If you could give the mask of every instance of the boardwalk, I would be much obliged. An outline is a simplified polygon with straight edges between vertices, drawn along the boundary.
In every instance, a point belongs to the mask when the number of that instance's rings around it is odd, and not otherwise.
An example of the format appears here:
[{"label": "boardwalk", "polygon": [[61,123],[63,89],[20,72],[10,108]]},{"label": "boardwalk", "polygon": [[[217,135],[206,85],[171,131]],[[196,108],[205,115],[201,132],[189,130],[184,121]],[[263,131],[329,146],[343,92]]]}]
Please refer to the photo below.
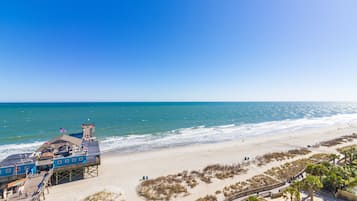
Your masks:
[{"label": "boardwalk", "polygon": [[15,194],[11,195],[8,199],[10,201],[35,201],[40,200],[41,195],[42,196],[44,197],[44,192],[47,187],[48,187],[49,181],[53,173],[53,169],[52,169],[48,172],[44,172],[40,174],[36,175],[32,175],[27,177],[24,185],[24,190],[21,194],[18,192]]}]

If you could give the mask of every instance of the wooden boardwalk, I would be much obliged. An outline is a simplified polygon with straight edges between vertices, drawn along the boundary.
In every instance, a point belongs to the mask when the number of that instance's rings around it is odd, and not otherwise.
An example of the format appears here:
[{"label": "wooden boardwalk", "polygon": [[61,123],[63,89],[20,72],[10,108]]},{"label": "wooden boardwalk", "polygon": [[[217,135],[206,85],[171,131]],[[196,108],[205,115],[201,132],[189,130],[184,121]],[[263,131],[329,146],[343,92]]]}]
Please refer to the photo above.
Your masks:
[{"label": "wooden boardwalk", "polygon": [[44,200],[45,196],[44,192],[46,188],[48,189],[49,182],[51,177],[53,173],[53,169],[49,170],[51,171],[40,173],[42,174],[35,175],[31,175],[26,178],[26,181],[24,185],[24,191],[20,194],[18,191],[17,193],[10,196],[9,195],[8,201],[37,201],[41,199],[41,196]]}]

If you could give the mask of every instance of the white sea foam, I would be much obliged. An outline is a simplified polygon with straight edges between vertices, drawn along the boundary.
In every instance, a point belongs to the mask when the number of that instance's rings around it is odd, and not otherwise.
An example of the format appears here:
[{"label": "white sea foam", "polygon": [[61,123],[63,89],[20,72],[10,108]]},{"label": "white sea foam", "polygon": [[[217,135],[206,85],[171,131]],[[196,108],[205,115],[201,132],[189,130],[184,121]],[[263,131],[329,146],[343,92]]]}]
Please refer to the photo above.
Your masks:
[{"label": "white sea foam", "polygon": [[136,135],[108,137],[101,141],[101,150],[104,152],[112,151],[129,152],[142,151],[160,148],[193,144],[206,143],[210,143],[241,139],[251,137],[262,135],[278,135],[284,133],[308,130],[311,129],[327,128],[336,125],[343,127],[350,127],[352,122],[357,122],[357,114],[345,114],[341,115],[335,115],[330,117],[312,118],[307,118],[292,120],[274,121],[261,123],[236,125],[233,124],[211,127],[200,126],[196,127],[179,129],[164,133],[158,134]]},{"label": "white sea foam", "polygon": [[[241,139],[251,137],[262,135],[278,135],[284,133],[300,131],[311,129],[327,128],[336,125],[342,127],[346,127],[354,125],[353,122],[357,122],[357,114],[342,114],[329,117],[313,118],[307,118],[292,120],[274,121],[261,123],[236,125],[232,124],[212,127],[198,126],[190,128],[184,128],[161,133],[139,135],[119,136],[107,137],[103,139],[100,139],[101,151],[106,152],[112,151],[129,152],[143,151],[160,148],[186,145],[204,143],[210,143]],[[0,145],[0,160],[11,154],[27,152],[32,152],[44,142],[32,142],[34,143],[14,144]]]},{"label": "white sea foam", "polygon": [[0,148],[0,159],[3,159],[12,154],[25,153],[29,153],[34,151],[45,142],[34,142],[32,143],[15,144],[11,144],[1,145]]}]

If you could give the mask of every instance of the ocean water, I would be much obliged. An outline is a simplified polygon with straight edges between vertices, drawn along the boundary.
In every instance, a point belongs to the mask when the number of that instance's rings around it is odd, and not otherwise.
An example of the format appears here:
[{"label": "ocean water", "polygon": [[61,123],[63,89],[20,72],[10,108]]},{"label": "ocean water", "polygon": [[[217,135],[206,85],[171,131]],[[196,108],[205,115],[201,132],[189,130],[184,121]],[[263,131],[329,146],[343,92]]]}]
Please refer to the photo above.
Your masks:
[{"label": "ocean water", "polygon": [[120,103],[0,103],[0,159],[10,154],[32,151],[44,142],[60,134],[59,129],[63,127],[70,133],[81,132],[81,123],[92,122],[96,124],[96,136],[100,141],[102,152],[111,151],[125,152],[142,151],[158,148],[203,143],[212,143],[262,135],[277,134],[302,129],[326,127],[336,123],[348,123],[357,120],[357,103],[299,102],[147,102],[143,103],[139,102]]}]

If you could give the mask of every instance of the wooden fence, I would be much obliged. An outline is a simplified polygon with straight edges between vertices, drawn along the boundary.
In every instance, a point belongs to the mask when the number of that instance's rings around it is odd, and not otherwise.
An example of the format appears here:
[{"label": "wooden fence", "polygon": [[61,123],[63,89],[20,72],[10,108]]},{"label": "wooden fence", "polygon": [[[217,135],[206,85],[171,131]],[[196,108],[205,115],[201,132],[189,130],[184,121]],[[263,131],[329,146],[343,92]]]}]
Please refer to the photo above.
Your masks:
[{"label": "wooden fence", "polygon": [[281,183],[274,184],[269,186],[266,186],[249,190],[243,191],[236,194],[232,196],[225,198],[224,201],[232,201],[239,198],[250,195],[270,190],[281,187],[285,185],[285,182],[281,182]]}]

